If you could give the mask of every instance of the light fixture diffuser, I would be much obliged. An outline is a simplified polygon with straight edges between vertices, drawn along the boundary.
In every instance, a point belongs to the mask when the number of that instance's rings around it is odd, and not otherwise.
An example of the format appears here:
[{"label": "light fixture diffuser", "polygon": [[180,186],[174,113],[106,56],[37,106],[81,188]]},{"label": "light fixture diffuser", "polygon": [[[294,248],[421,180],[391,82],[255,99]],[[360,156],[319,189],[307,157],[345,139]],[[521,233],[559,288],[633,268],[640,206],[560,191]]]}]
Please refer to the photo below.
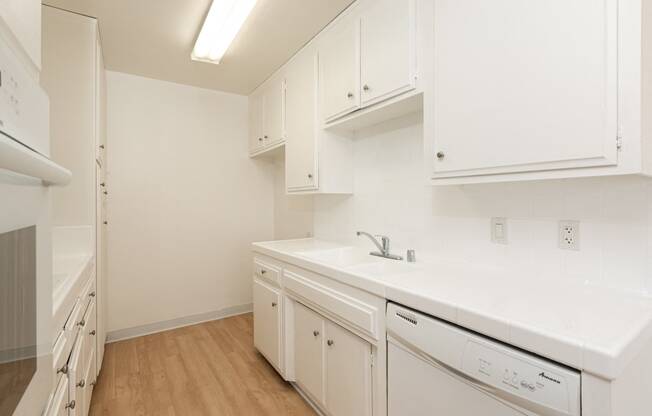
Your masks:
[{"label": "light fixture diffuser", "polygon": [[258,0],[214,0],[212,3],[194,47],[191,55],[191,59],[216,64],[218,65],[255,5]]}]

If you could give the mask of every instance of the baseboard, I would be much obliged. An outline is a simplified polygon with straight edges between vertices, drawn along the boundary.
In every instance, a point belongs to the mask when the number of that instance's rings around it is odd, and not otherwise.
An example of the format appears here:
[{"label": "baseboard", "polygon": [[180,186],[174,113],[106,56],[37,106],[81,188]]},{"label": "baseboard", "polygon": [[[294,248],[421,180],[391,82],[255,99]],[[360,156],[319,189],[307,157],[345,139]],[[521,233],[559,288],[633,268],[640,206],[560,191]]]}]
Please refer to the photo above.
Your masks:
[{"label": "baseboard", "polygon": [[234,306],[215,311],[183,317],[165,321],[112,331],[108,332],[106,343],[110,343],[151,334],[210,321],[222,319],[233,316],[251,312],[253,309],[253,304],[247,304]]},{"label": "baseboard", "polygon": [[290,382],[291,385],[298,393],[303,399],[304,401],[308,403],[317,414],[317,415],[322,416],[326,416],[326,414],[322,412],[322,411],[304,391],[295,383],[294,382]]}]

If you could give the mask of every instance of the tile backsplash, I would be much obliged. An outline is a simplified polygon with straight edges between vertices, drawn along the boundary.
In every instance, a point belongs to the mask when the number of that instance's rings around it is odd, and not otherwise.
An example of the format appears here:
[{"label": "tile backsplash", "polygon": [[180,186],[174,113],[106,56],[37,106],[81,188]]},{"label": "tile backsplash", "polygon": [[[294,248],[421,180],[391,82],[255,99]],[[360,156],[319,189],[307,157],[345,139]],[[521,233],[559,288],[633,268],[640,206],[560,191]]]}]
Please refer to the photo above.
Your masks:
[{"label": "tile backsplash", "polygon": [[[652,254],[650,244],[652,240],[652,179],[631,176],[437,187],[426,184],[423,166],[423,126],[418,116],[408,116],[357,133],[354,139],[355,191],[353,196],[320,195],[314,197],[314,233],[317,238],[340,241],[371,248],[370,242],[354,236],[357,229],[390,236],[394,251],[402,255],[407,248],[415,248],[420,259],[468,262],[506,269],[528,277],[573,279],[645,293],[652,294]],[[558,248],[558,220],[580,220],[580,251],[562,250]],[[507,217],[507,244],[491,243],[490,217]]]}]

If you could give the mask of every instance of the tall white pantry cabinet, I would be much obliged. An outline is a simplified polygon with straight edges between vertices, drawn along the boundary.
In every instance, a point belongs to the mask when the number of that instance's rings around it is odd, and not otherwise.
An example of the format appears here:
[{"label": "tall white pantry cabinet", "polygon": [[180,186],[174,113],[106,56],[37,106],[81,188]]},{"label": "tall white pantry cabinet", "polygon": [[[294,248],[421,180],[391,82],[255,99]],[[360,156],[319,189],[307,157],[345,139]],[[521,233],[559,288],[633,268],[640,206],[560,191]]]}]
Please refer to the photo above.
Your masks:
[{"label": "tall white pantry cabinet", "polygon": [[[43,68],[40,82],[50,98],[51,138],[52,158],[72,171],[73,178],[69,186],[55,190],[52,195],[53,201],[53,224],[57,226],[90,226],[94,231],[94,247],[89,247],[95,254],[95,265],[90,292],[93,299],[87,314],[93,322],[85,322],[93,336],[83,341],[84,358],[92,357],[93,365],[84,364],[84,368],[91,368],[96,374],[84,375],[83,380],[94,380],[100,372],[103,357],[106,334],[106,232],[108,221],[106,214],[106,204],[109,193],[107,179],[106,82],[99,27],[96,19],[44,5],[42,9],[43,27]],[[77,416],[87,414],[91,394],[87,395],[71,413]],[[77,357],[74,349],[70,360]],[[72,383],[70,389],[76,388]]]}]

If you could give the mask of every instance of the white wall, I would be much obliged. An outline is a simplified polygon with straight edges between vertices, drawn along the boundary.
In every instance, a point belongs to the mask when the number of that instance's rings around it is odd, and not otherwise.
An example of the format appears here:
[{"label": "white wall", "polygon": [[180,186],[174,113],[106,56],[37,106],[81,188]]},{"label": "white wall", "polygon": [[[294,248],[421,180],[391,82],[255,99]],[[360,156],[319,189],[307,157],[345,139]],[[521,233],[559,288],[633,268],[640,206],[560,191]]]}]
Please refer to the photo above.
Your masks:
[{"label": "white wall", "polygon": [[[418,258],[471,262],[517,270],[526,278],[536,276],[580,279],[622,288],[652,293],[652,180],[635,177],[598,178],[446,187],[433,187],[426,185],[423,173],[422,125],[418,116],[410,116],[361,131],[354,140],[354,157],[355,193],[352,197],[332,196],[314,196],[314,231],[317,238],[349,242],[372,249],[370,241],[355,237],[355,229],[390,235],[398,253],[407,248],[416,248]],[[561,219],[581,220],[581,251],[565,251],[557,248],[557,222]],[[490,220],[492,216],[508,217],[508,244],[504,246],[490,242]]]},{"label": "white wall", "polygon": [[251,241],[272,240],[274,233],[274,182],[273,165],[248,159],[247,126],[248,110],[246,97],[190,87],[113,72],[108,72],[108,155],[110,159],[108,186],[108,330],[113,331],[217,311],[251,302]]}]

